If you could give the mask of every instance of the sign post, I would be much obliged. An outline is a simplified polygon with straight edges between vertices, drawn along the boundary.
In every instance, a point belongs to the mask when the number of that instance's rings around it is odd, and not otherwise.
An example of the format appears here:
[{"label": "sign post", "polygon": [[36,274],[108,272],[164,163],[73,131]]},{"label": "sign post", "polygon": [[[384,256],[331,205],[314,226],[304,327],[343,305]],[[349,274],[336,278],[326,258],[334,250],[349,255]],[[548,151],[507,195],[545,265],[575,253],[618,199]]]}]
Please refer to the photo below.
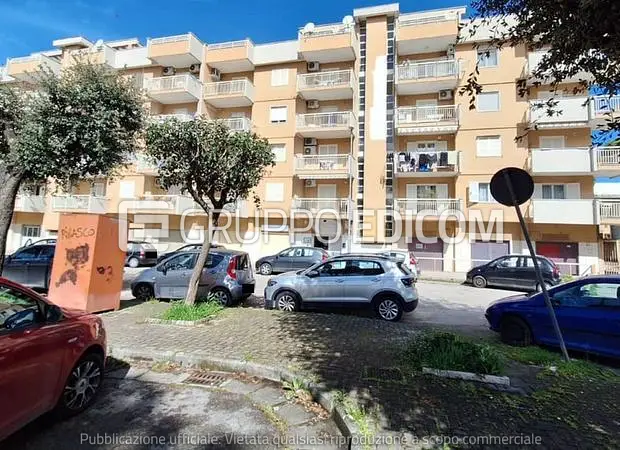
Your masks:
[{"label": "sign post", "polygon": [[491,180],[490,187],[492,196],[500,203],[506,206],[514,206],[522,230],[528,247],[529,252],[532,258],[538,283],[541,289],[552,323],[556,335],[558,339],[563,356],[566,361],[569,361],[569,357],[551,300],[532,244],[530,236],[521,211],[520,206],[531,198],[534,190],[534,183],[532,177],[525,171],[518,168],[511,167],[502,169],[495,173]]}]

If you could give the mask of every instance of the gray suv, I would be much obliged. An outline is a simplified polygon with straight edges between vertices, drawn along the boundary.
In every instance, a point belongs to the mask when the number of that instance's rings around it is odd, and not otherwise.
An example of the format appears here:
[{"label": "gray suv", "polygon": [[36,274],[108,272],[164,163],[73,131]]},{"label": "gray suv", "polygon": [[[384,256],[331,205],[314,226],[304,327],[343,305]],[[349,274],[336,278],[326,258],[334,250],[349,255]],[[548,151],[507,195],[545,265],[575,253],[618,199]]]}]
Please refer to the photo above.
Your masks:
[{"label": "gray suv", "polygon": [[306,306],[335,306],[351,308],[372,307],[379,318],[389,321],[399,321],[404,312],[412,312],[418,305],[418,296],[414,275],[403,263],[389,257],[374,255],[342,255],[300,271],[281,274],[270,279],[265,289],[265,308],[270,309],[277,309],[285,311],[297,311]]},{"label": "gray suv", "polygon": [[[255,281],[250,258],[246,252],[223,249],[211,249],[207,261],[202,272],[198,290],[198,298],[206,298],[210,293],[223,305],[228,306],[241,302],[254,293]],[[173,255],[162,261],[154,267],[141,272],[131,284],[132,293],[137,299],[144,300],[152,298],[181,299],[185,297],[190,279],[200,251],[189,251]]]}]

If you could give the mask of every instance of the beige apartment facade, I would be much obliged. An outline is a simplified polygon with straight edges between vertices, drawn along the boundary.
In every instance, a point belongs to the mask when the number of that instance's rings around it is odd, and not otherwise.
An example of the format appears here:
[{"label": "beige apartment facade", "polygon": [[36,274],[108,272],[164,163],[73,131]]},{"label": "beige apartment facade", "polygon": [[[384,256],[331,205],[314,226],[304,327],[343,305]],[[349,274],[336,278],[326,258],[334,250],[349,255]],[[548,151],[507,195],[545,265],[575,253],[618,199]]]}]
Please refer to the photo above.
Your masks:
[{"label": "beige apartment facade", "polygon": [[[357,9],[336,24],[301,26],[294,40],[258,45],[249,40],[206,44],[193,34],[150,39],[144,46],[136,39],[93,43],[81,37],[54,40],[55,49],[8,60],[0,75],[1,83],[32,83],[32,74],[44,66],[59,72],[78,56],[123,72],[143,88],[152,120],[192,120],[196,115],[225,121],[232,131],[252,131],[269,140],[277,162],[257,188],[260,206],[246,200],[231,205],[221,223],[229,232],[216,231],[216,239],[227,246],[248,250],[254,259],[295,244],[324,246],[335,252],[394,248],[414,250],[425,270],[460,271],[503,254],[527,251],[515,212],[494,202],[488,185],[494,172],[509,165],[530,171],[536,184],[533,199],[522,208],[538,252],[561,262],[563,271],[575,274],[601,269],[599,237],[620,220],[620,205],[594,198],[593,187],[595,177],[620,175],[619,149],[591,146],[591,130],[603,121],[612,101],[596,98],[585,106],[586,98],[572,96],[570,79],[558,99],[562,115],[548,116],[536,104],[550,95],[544,85],[521,97],[516,84],[534,68],[542,53],[524,47],[496,49],[484,44],[490,39],[489,29],[480,28],[474,36],[458,36],[460,23],[466,31],[465,7],[409,13],[400,12],[398,3]],[[66,192],[47,186],[31,187],[19,194],[9,238],[9,253],[29,241],[57,234],[59,213],[76,211],[116,215],[129,208],[130,238],[147,238],[174,248],[182,245],[184,236],[200,241],[207,220],[191,199],[174,190],[165,191],[157,184],[157,168],[139,154],[122,176],[111,180],[88,180]],[[483,90],[470,110],[470,99],[458,92],[477,63]],[[133,215],[138,200],[140,216],[164,222],[169,235],[159,236]]]}]

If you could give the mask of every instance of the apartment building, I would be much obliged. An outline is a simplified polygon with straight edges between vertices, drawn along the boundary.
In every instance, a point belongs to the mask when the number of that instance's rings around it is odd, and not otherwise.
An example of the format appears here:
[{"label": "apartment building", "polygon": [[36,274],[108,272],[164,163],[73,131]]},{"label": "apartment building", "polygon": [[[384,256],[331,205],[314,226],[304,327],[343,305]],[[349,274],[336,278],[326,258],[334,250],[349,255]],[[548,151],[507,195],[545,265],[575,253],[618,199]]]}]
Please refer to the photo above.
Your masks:
[{"label": "apartment building", "polygon": [[[538,252],[563,263],[563,271],[577,274],[601,268],[600,234],[613,224],[620,224],[620,204],[594,198],[594,177],[620,175],[620,149],[591,146],[591,130],[604,121],[607,111],[620,108],[620,98],[595,97],[587,106],[584,98],[570,95],[571,79],[559,99],[560,115],[549,116],[535,104],[551,95],[545,86],[532,89],[529,97],[518,96],[517,82],[526,78],[543,54],[524,47],[498,49],[489,47],[490,30],[480,27],[475,35],[459,39],[459,24],[467,24],[465,7],[409,13],[401,12],[397,3],[357,9],[335,24],[306,23],[290,41],[255,45],[251,40],[206,44],[193,34],[149,39],[144,47],[137,39],[93,43],[79,36],[52,42],[55,49],[8,60],[0,75],[0,82],[31,82],[31,74],[46,66],[58,72],[78,55],[123,72],[143,87],[153,121],[173,117],[191,121],[196,115],[226,121],[232,130],[250,130],[269,140],[278,162],[257,188],[260,208],[246,200],[231,206],[233,234],[216,233],[218,242],[247,250],[254,258],[295,244],[323,245],[334,251],[410,248],[416,252],[425,270],[466,271],[473,265],[504,254],[527,251],[515,212],[492,201],[488,183],[499,168],[511,166],[527,169],[535,179],[534,198],[522,207]],[[116,214],[123,200],[140,199],[161,202],[141,212],[165,216],[171,234],[156,240],[179,247],[182,231],[198,238],[207,218],[197,213],[184,218],[183,211],[194,206],[192,199],[157,186],[157,168],[138,155],[132,168],[117,180],[89,180],[63,194],[38,185],[21,193],[16,204],[8,251],[14,250],[29,239],[56,234],[59,213],[70,211]],[[469,109],[469,98],[457,93],[478,62],[483,92],[476,99],[475,109]],[[146,225],[133,221],[130,236],[144,236]],[[441,217],[460,212],[466,221]],[[404,234],[415,218],[421,225]],[[324,245],[318,238],[331,238],[339,237]],[[468,220],[479,217],[476,227]]]}]

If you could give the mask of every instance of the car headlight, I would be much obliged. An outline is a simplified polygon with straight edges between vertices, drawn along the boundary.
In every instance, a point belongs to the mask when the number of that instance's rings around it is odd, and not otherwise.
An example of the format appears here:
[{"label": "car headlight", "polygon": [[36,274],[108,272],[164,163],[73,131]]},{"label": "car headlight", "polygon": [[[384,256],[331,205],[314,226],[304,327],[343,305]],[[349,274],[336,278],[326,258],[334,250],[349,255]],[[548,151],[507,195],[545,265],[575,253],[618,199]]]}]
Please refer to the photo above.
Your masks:
[{"label": "car headlight", "polygon": [[267,284],[268,287],[271,287],[277,284],[277,281],[273,279],[270,279]]}]

